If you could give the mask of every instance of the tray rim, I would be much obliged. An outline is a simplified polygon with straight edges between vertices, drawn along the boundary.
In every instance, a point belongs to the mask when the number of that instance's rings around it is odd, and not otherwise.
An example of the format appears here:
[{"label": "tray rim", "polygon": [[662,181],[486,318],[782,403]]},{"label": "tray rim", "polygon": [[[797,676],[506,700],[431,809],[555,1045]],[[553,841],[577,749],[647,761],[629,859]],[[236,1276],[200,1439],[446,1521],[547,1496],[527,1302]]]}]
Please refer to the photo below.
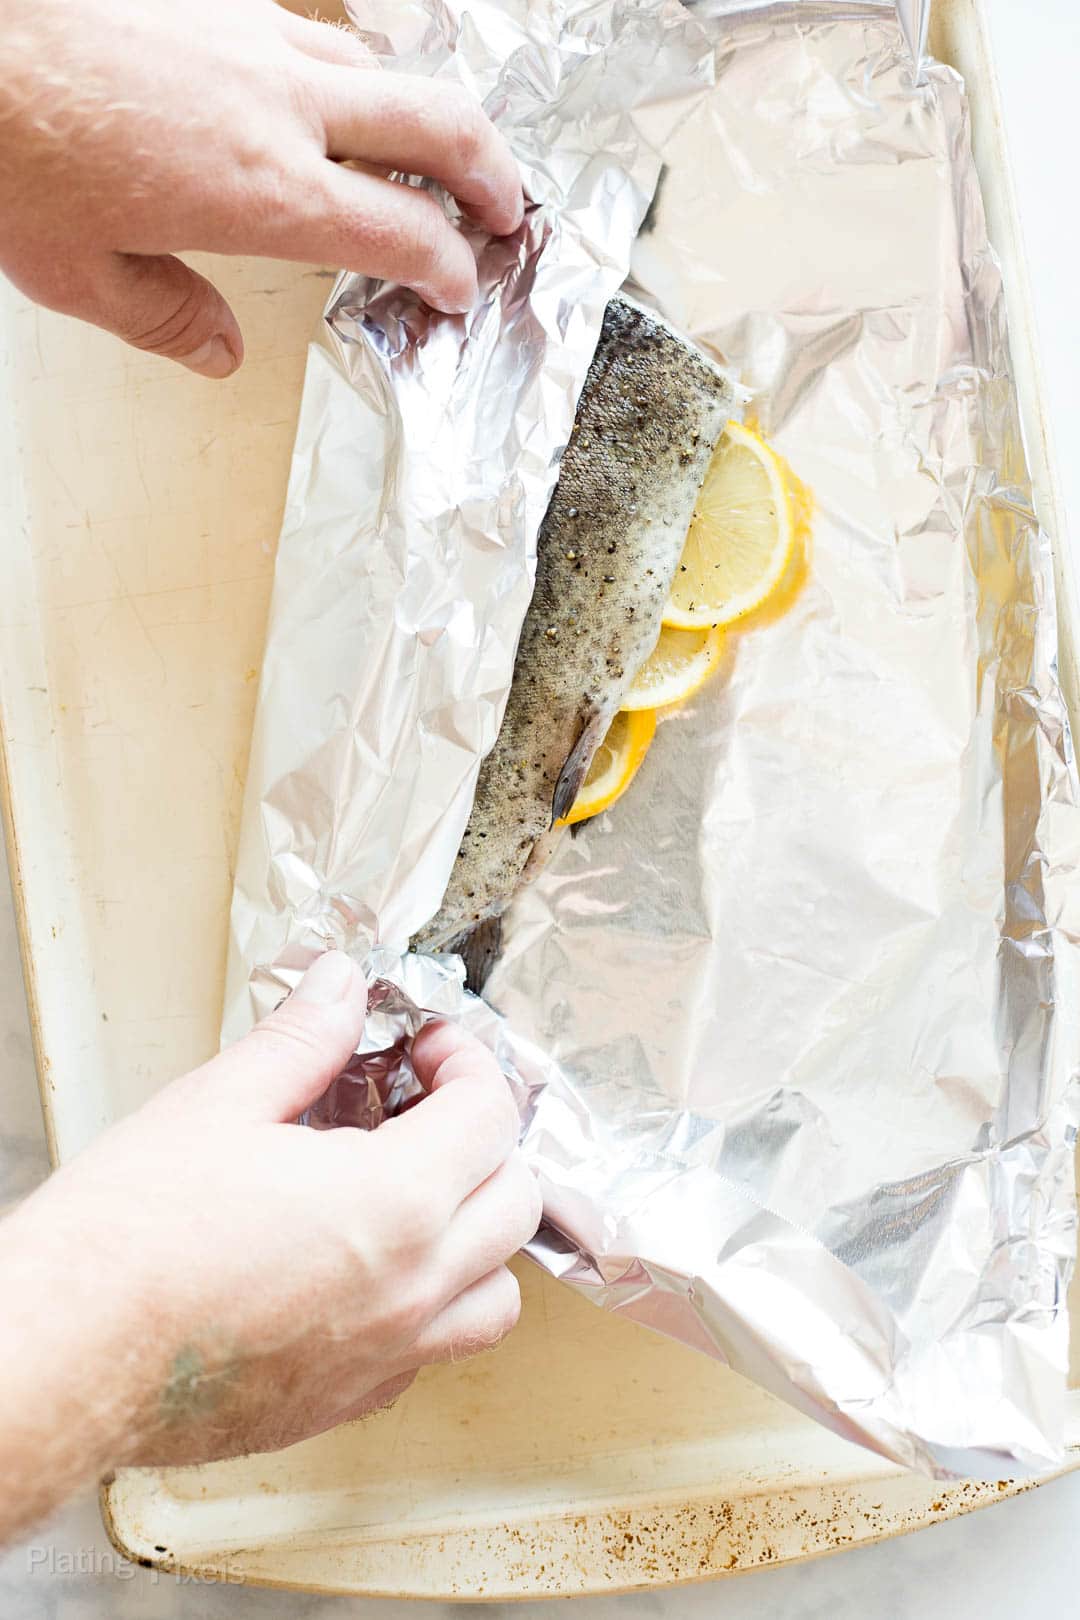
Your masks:
[{"label": "tray rim", "polygon": [[[340,1549],[358,1567],[387,1558],[388,1574],[368,1578],[346,1571],[337,1581],[270,1571],[263,1567],[238,1568],[229,1563],[229,1551],[217,1550],[205,1561],[193,1556],[175,1560],[156,1554],[156,1545],[121,1529],[122,1473],[101,1486],[101,1515],[111,1543],[129,1561],[170,1574],[278,1590],[370,1599],[400,1598],[433,1603],[519,1602],[619,1595],[710,1583],[726,1577],[811,1562],[851,1548],[869,1546],[990,1507],[1063,1476],[1080,1462],[1080,1421],[1076,1424],[1075,1460],[1036,1481],[968,1481],[948,1488],[895,1468],[859,1479],[830,1476],[820,1482],[764,1487],[730,1500],[705,1491],[674,1491],[598,1508],[566,1508],[534,1516],[527,1522],[533,1541],[533,1561],[563,1557],[571,1579],[560,1572],[557,1585],[524,1570],[520,1520],[486,1530],[465,1525],[448,1532],[443,1525],[405,1535],[373,1535],[351,1545],[343,1532]],[[796,1510],[809,1519],[815,1510],[834,1509],[833,1518],[817,1520],[818,1535],[794,1552],[777,1554],[771,1543],[760,1556],[760,1521],[774,1503],[785,1505],[794,1527]],[[428,1543],[434,1543],[443,1570],[456,1559],[481,1568],[485,1578],[477,1584],[462,1584],[441,1574],[439,1584],[420,1585],[416,1568]],[[410,1586],[390,1574],[405,1553],[413,1560]],[[692,1569],[685,1560],[687,1540],[698,1526],[709,1535],[691,1543],[698,1556]],[[718,1517],[723,1520],[719,1542],[728,1557],[713,1561]],[[670,1560],[675,1574],[658,1573],[658,1560]]]}]

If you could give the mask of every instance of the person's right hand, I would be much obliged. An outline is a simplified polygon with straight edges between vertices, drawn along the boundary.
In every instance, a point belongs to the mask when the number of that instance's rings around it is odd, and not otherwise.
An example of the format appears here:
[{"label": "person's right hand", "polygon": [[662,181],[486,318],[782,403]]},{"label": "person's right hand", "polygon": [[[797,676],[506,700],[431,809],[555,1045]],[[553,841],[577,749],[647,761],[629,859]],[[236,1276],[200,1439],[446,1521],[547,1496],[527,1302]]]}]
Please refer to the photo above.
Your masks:
[{"label": "person's right hand", "polygon": [[[81,1397],[83,1440],[102,1422],[97,1464],[193,1462],[281,1446],[387,1404],[424,1364],[467,1356],[497,1344],[517,1319],[520,1293],[505,1261],[534,1234],[542,1210],[536,1181],[516,1148],[520,1124],[508,1085],[487,1049],[449,1023],[432,1024],[415,1039],[413,1061],[429,1096],[374,1131],[309,1129],[293,1123],[344,1066],[360,1037],[366,997],[363,976],[348,957],[333,951],[317,960],[290,999],[241,1041],[164,1090],[71,1161],[0,1226],[0,1256],[21,1254],[36,1276],[70,1279],[51,1300],[47,1333],[30,1325],[29,1354],[42,1398]],[[8,1296],[32,1315],[34,1287],[4,1271]]]},{"label": "person's right hand", "polygon": [[386,179],[391,169],[440,181],[480,226],[498,235],[516,230],[524,211],[520,175],[506,143],[468,92],[438,80],[382,71],[354,32],[296,16],[267,0],[46,0],[0,0],[0,268],[35,301],[104,327],[136,346],[175,359],[206,376],[225,377],[240,364],[244,346],[234,315],[216,288],[172,255],[188,249],[325,263],[403,282],[441,311],[465,311],[477,294],[472,250],[429,192]]}]

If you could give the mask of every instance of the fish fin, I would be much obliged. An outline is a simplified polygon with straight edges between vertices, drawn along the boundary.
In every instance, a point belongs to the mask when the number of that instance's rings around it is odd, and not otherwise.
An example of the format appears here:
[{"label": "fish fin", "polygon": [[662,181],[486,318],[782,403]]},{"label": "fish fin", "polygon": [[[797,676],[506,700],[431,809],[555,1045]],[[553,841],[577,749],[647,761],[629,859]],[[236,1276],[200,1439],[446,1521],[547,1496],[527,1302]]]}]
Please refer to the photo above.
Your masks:
[{"label": "fish fin", "polygon": [[591,705],[583,727],[562,768],[553,795],[551,818],[551,826],[565,819],[573,807],[583,785],[594,756],[606,732],[610,717],[603,708]]},{"label": "fish fin", "polygon": [[480,995],[501,948],[502,919],[499,914],[484,919],[464,930],[442,947],[445,952],[460,955],[466,967],[466,987],[475,994]]},{"label": "fish fin", "polygon": [[651,233],[655,229],[659,203],[662,191],[669,174],[669,164],[661,162],[655,188],[645,214],[638,229],[639,236],[643,236]]},{"label": "fish fin", "polygon": [[547,864],[565,832],[565,826],[555,823],[537,839],[532,848],[521,874],[521,885],[531,884]]}]

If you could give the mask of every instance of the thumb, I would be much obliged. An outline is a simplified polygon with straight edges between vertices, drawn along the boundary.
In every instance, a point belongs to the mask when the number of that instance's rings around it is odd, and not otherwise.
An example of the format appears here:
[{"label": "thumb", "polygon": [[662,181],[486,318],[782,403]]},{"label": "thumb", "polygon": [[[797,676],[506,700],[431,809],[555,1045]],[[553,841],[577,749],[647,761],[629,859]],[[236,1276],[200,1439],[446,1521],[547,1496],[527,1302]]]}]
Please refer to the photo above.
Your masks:
[{"label": "thumb", "polygon": [[348,1064],[363,1031],[367,997],[366,979],[358,966],[342,951],[329,951],[315,960],[290,996],[248,1034],[200,1068],[167,1087],[155,1100],[169,1107],[221,1109],[253,1119],[282,1122],[293,1121],[317,1100]]},{"label": "thumb", "polygon": [[110,253],[91,263],[76,306],[68,311],[112,332],[137,348],[173,359],[203,376],[218,379],[232,375],[243,359],[243,340],[235,316],[219,291],[206,279],[175,257]]}]

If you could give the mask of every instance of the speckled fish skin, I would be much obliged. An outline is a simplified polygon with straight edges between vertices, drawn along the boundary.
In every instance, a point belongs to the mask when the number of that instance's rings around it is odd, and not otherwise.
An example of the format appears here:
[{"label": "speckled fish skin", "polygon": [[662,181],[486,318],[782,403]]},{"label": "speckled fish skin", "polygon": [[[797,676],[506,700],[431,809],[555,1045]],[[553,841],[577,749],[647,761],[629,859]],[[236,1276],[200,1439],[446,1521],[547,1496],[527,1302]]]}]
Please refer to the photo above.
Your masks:
[{"label": "speckled fish skin", "polygon": [[571,807],[594,755],[637,672],[657,643],[663,611],[702,480],[733,403],[730,385],[703,355],[648,311],[617,297],[608,306],[556,487],[539,534],[536,585],[518,645],[512,684],[497,742],[481,766],[470,820],[439,912],[413,942],[419,950],[460,949],[463,934],[503,911],[522,881],[535,875],[551,851],[553,823]]}]

